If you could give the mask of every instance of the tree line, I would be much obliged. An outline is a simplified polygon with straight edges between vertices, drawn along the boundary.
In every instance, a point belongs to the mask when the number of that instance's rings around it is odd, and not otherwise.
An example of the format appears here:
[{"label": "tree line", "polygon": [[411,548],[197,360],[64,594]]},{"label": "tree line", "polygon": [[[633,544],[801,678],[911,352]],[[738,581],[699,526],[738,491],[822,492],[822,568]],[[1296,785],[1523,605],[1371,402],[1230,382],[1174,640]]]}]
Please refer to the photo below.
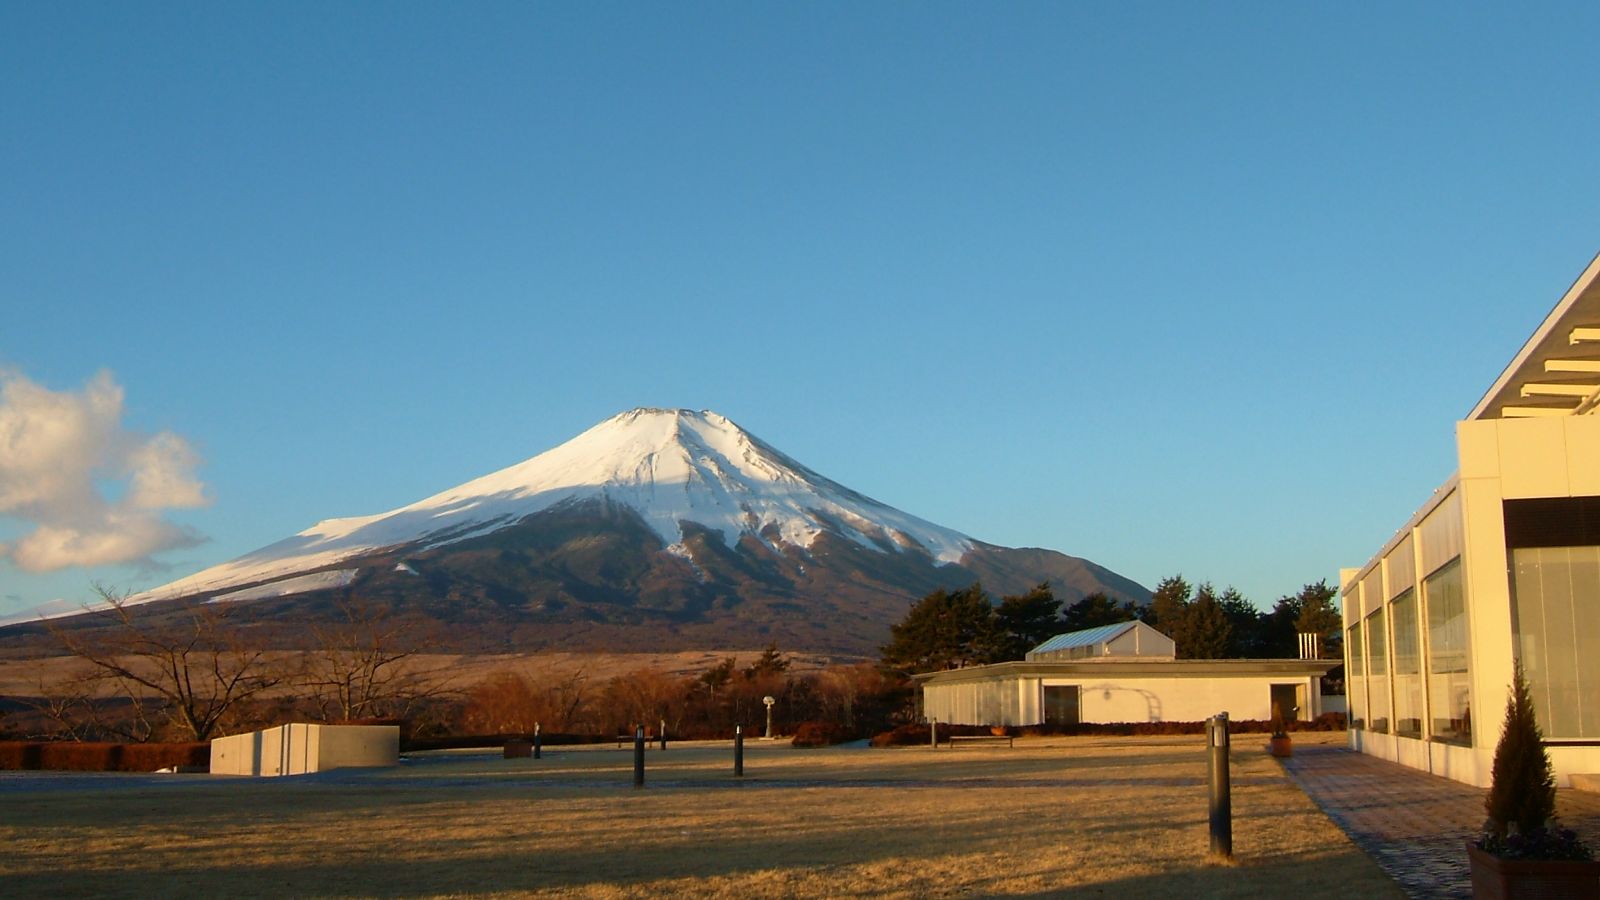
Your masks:
[{"label": "tree line", "polygon": [[1280,596],[1271,610],[1262,612],[1231,586],[1219,592],[1209,581],[1194,587],[1179,574],[1161,580],[1147,605],[1115,600],[1098,591],[1064,607],[1046,582],[1025,593],[993,600],[977,582],[963,589],[934,591],[913,605],[903,620],[891,627],[891,640],[880,649],[883,667],[904,674],[933,671],[1022,659],[1028,650],[1059,634],[1139,619],[1174,640],[1179,659],[1263,658],[1298,658],[1300,633],[1316,634],[1324,657],[1338,656],[1341,619],[1333,604],[1336,592],[1324,580],[1304,586],[1297,594]]}]

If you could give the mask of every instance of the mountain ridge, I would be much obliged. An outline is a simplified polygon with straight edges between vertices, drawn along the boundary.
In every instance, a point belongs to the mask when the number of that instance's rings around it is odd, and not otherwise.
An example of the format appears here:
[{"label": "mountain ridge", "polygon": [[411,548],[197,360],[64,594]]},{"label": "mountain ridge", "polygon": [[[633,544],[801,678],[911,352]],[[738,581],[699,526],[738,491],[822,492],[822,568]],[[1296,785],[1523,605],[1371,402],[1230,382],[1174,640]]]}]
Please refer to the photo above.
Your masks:
[{"label": "mountain ridge", "polygon": [[1143,603],[1149,590],[1093,562],[1042,548],[1010,549],[986,543],[889,506],[822,476],[714,412],[641,408],[610,417],[554,449],[385,513],[323,520],[296,535],[129,599],[156,614],[187,598],[221,602],[238,611],[261,642],[287,647],[304,638],[307,623],[335,619],[340,598],[358,598],[427,624],[443,645],[462,652],[555,649],[668,649],[712,646],[757,647],[775,640],[788,649],[870,656],[914,600],[934,590],[981,582],[996,595],[1021,593],[1045,581],[1068,603],[1094,591]]},{"label": "mountain ridge", "polygon": [[[135,596],[136,602],[173,598],[274,579],[360,555],[418,542],[440,545],[473,537],[570,499],[601,493],[642,511],[672,552],[677,546],[681,520],[693,521],[724,532],[727,541],[746,531],[758,534],[775,525],[784,541],[804,547],[827,527],[820,518],[870,544],[879,535],[900,546],[920,545],[943,562],[956,562],[973,541],[967,536],[897,510],[816,473],[714,412],[639,408],[613,416],[549,451],[399,508],[375,515],[325,519],[288,539]],[[683,499],[667,496],[662,486],[683,485]]]}]

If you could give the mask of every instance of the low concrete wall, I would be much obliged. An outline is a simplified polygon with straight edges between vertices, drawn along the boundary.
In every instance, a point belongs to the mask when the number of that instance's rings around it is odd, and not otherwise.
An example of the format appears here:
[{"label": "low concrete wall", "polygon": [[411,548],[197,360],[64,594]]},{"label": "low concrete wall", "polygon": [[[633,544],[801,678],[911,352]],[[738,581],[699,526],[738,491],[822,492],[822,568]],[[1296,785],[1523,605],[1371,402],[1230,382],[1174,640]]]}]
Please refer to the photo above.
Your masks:
[{"label": "low concrete wall", "polygon": [[398,763],[399,731],[398,726],[361,726],[291,724],[265,730],[215,739],[211,744],[211,773],[216,774],[267,776],[303,774],[343,767],[373,767],[392,766]]}]

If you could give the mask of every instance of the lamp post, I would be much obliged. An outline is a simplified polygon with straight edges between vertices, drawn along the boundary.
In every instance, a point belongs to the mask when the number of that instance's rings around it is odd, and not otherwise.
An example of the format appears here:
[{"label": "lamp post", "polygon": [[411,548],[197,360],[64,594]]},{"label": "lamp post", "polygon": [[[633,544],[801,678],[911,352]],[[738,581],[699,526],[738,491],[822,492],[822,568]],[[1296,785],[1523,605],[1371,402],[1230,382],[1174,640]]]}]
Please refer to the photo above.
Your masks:
[{"label": "lamp post", "polygon": [[766,708],[766,727],[764,739],[769,740],[773,739],[773,708],[776,702],[774,696],[768,695],[763,697],[763,702]]},{"label": "lamp post", "polygon": [[744,737],[742,731],[742,725],[737,725],[734,738],[734,775],[737,777],[743,777],[744,762]]},{"label": "lamp post", "polygon": [[1231,782],[1229,763],[1230,738],[1228,728],[1229,719],[1226,711],[1208,719],[1206,723],[1209,799],[1210,853],[1227,859],[1233,856],[1232,837]]}]

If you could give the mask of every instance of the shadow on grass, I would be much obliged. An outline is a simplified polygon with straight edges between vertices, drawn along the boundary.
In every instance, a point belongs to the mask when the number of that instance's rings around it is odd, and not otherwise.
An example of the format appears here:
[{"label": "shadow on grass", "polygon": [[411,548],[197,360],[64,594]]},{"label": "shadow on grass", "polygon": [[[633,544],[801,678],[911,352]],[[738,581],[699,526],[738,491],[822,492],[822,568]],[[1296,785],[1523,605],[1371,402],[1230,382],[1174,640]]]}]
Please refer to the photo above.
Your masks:
[{"label": "shadow on grass", "polygon": [[[751,841],[732,847],[669,848],[660,846],[528,853],[509,845],[489,854],[465,852],[446,839],[427,848],[444,858],[412,858],[405,854],[294,862],[263,859],[224,865],[176,866],[159,871],[9,872],[4,879],[10,896],[42,896],[60,893],[114,897],[124,896],[275,895],[344,897],[506,892],[519,893],[608,888],[624,893],[694,893],[786,885],[831,895],[883,893],[924,896],[948,893],[1053,897],[1070,890],[1074,895],[1121,897],[1277,897],[1288,893],[1299,899],[1351,896],[1352,876],[1373,864],[1351,846],[1315,854],[1291,854],[1229,866],[1210,864],[1175,865],[1155,873],[1105,878],[1076,866],[1046,863],[1022,875],[1006,872],[961,878],[935,853],[876,852],[847,836]],[[1369,900],[1400,895],[1390,882],[1366,880],[1363,891]],[[849,870],[854,866],[875,867],[878,877]]]}]

